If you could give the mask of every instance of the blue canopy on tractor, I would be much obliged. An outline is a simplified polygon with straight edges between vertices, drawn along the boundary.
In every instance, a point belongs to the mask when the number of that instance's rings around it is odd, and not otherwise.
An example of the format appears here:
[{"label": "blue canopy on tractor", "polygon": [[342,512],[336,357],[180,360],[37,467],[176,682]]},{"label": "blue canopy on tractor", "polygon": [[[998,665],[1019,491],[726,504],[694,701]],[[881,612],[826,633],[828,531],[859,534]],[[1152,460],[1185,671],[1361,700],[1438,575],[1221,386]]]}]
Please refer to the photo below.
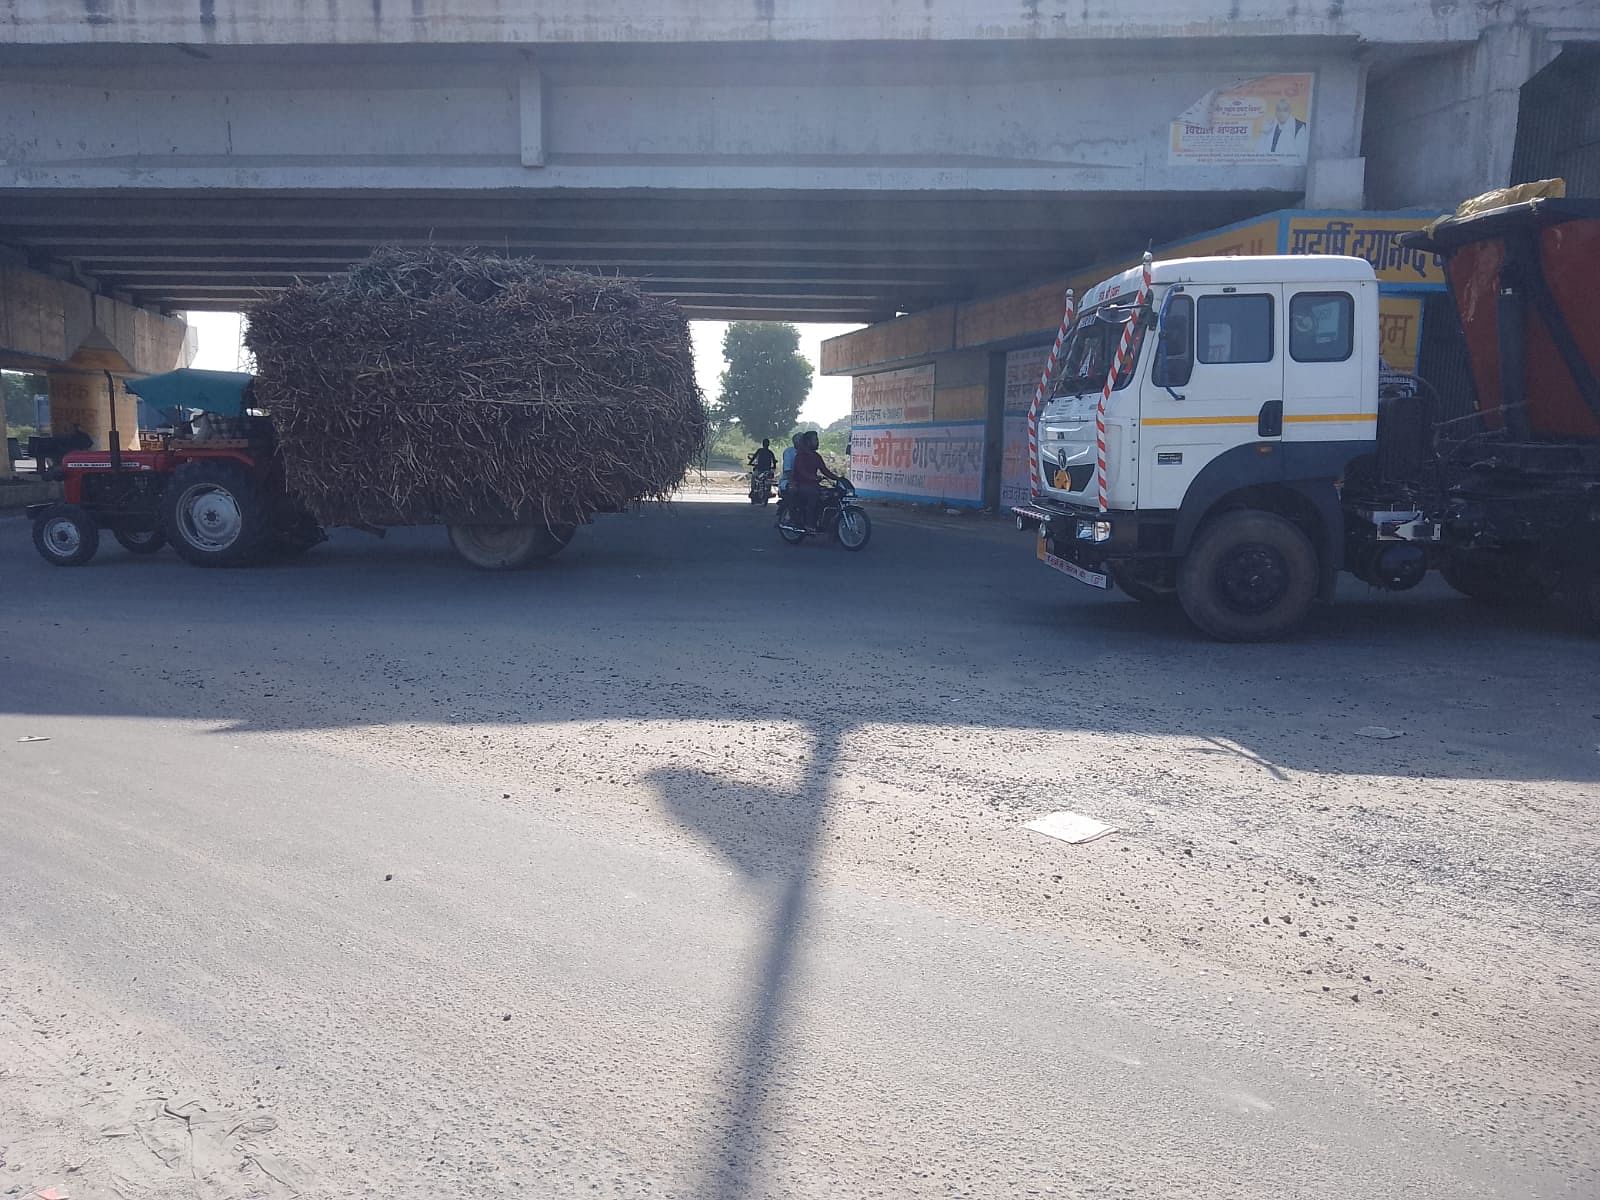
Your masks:
[{"label": "blue canopy on tractor", "polygon": [[252,403],[250,389],[254,377],[249,373],[191,369],[181,369],[127,381],[125,387],[140,400],[140,428],[153,428],[187,421],[192,413],[204,412],[223,417],[240,417]]}]

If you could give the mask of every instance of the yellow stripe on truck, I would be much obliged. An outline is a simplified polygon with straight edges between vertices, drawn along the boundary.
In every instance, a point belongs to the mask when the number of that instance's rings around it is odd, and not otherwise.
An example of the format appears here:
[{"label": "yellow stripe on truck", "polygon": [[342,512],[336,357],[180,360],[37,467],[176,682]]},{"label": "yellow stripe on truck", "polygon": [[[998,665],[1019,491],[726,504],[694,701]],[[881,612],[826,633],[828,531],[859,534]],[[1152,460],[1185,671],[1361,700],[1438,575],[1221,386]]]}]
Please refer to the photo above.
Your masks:
[{"label": "yellow stripe on truck", "polygon": [[1285,414],[1284,418],[1285,422],[1302,423],[1320,423],[1376,421],[1376,414],[1350,413],[1335,413],[1333,414]]},{"label": "yellow stripe on truck", "polygon": [[1147,426],[1223,425],[1228,424],[1255,424],[1259,420],[1255,414],[1247,416],[1210,416],[1159,418],[1144,418],[1140,423]]},{"label": "yellow stripe on truck", "polygon": [[[1162,418],[1143,418],[1141,424],[1147,426],[1173,426],[1255,424],[1259,421],[1258,415],[1234,416],[1230,415]],[[1350,413],[1334,413],[1330,414],[1285,414],[1284,422],[1305,423],[1327,423],[1376,421],[1376,414]]]}]

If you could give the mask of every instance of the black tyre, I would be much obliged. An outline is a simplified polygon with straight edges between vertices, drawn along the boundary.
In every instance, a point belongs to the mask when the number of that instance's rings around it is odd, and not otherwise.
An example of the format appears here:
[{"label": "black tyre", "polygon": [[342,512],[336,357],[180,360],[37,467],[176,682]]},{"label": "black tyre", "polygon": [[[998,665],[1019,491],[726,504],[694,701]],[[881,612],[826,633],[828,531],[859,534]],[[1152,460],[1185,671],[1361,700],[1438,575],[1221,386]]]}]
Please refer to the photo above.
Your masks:
[{"label": "black tyre", "polygon": [[1109,564],[1109,572],[1117,587],[1130,597],[1142,603],[1161,604],[1177,601],[1176,573],[1171,563],[1157,560],[1123,560]]},{"label": "black tyre", "polygon": [[452,525],[448,527],[450,541],[457,553],[472,566],[482,570],[500,571],[520,569],[559,553],[571,540],[576,528],[570,525],[547,527],[536,524],[513,525]]},{"label": "black tyre", "polygon": [[98,552],[99,530],[92,517],[79,506],[57,503],[44,512],[33,523],[32,533],[36,551],[48,562],[58,566],[76,566],[86,564]]},{"label": "black tyre", "polygon": [[1440,574],[1452,588],[1463,595],[1488,606],[1500,608],[1542,606],[1549,598],[1549,591],[1519,563],[1510,562],[1490,556],[1456,554],[1446,558],[1440,566]]},{"label": "black tyre", "polygon": [[841,511],[835,530],[835,535],[840,545],[851,551],[859,551],[867,545],[870,539],[872,530],[870,518],[865,510],[858,508],[846,508]]},{"label": "black tyre", "polygon": [[1178,571],[1177,594],[1186,614],[1199,629],[1218,640],[1237,642],[1272,640],[1287,635],[1303,622],[1315,598],[1319,574],[1316,552],[1307,535],[1289,521],[1273,513],[1256,510],[1234,510],[1215,517],[1202,528]]},{"label": "black tyre", "polygon": [[807,535],[796,526],[791,524],[791,507],[786,500],[780,500],[776,513],[776,524],[781,538],[790,545],[799,545]]},{"label": "black tyre", "polygon": [[157,553],[166,546],[167,540],[163,531],[158,528],[150,530],[113,530],[113,536],[117,542],[130,553],[138,555],[149,555]]},{"label": "black tyre", "polygon": [[198,566],[237,566],[256,560],[271,534],[271,513],[249,473],[242,466],[219,462],[191,462],[177,468],[162,495],[162,527],[168,541],[185,561]]},{"label": "black tyre", "polygon": [[319,523],[312,517],[303,514],[294,517],[276,530],[271,540],[271,548],[273,552],[284,557],[294,557],[305,553],[315,546],[327,540],[327,535]]}]

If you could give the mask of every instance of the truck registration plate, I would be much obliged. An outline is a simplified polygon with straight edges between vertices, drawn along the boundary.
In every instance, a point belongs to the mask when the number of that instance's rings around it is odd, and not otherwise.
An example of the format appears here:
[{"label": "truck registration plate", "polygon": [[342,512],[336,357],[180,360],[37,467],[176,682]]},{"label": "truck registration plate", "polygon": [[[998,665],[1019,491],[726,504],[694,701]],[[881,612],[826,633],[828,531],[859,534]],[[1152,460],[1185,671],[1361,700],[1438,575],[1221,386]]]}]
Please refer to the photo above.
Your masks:
[{"label": "truck registration plate", "polygon": [[1110,583],[1107,574],[1090,571],[1070,561],[1049,552],[1044,538],[1041,533],[1036,542],[1036,556],[1043,563],[1089,586],[1104,590],[1109,589]]}]

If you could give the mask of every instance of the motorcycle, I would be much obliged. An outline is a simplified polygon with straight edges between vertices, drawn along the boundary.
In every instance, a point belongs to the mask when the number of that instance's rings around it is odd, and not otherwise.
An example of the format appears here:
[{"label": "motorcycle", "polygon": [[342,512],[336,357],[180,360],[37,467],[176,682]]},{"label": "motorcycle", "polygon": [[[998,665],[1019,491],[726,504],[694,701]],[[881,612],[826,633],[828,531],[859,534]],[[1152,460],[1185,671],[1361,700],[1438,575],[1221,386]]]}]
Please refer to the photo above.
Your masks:
[{"label": "motorcycle", "polygon": [[749,500],[753,504],[765,505],[770,502],[774,485],[774,471],[770,469],[764,470],[757,470],[753,469],[750,476]]},{"label": "motorcycle", "polygon": [[866,546],[871,535],[871,520],[852,484],[845,478],[831,485],[825,483],[820,489],[816,531],[808,530],[801,523],[800,513],[792,511],[793,494],[781,496],[777,514],[777,527],[781,537],[787,544],[798,545],[809,536],[831,536],[847,550],[858,551]]}]

